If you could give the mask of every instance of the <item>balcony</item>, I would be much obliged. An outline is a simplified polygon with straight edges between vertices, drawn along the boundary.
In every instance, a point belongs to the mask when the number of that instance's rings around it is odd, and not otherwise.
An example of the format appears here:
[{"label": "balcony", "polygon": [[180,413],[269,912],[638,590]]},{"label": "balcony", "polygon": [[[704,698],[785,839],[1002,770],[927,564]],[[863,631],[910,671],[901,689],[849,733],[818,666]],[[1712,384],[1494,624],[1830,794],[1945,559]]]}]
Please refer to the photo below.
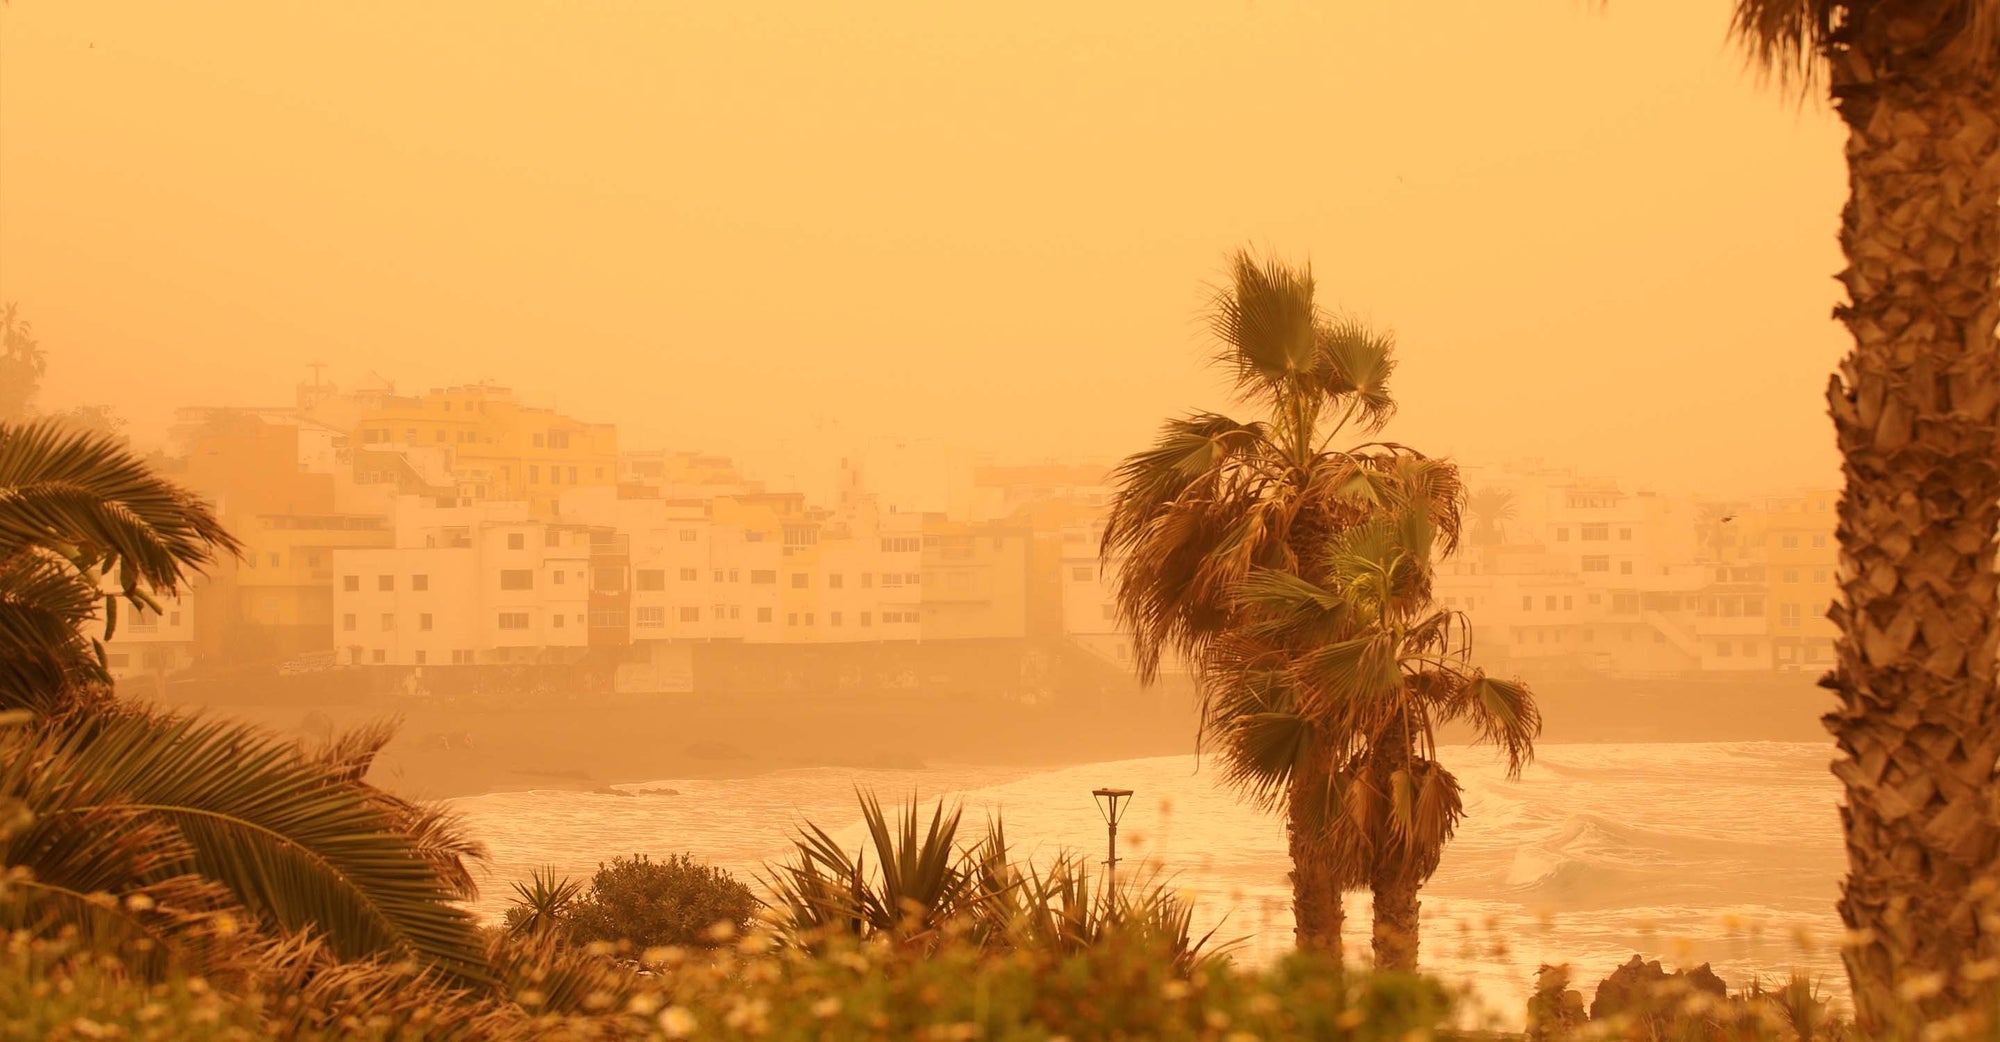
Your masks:
[{"label": "balcony", "polygon": [[628,555],[630,550],[630,539],[628,535],[620,534],[599,534],[593,533],[590,542],[590,552],[593,557],[604,556],[621,556]]},{"label": "balcony", "polygon": [[1740,616],[1700,616],[1695,619],[1694,628],[1698,637],[1748,636],[1761,636],[1769,633],[1769,620],[1762,615]]}]

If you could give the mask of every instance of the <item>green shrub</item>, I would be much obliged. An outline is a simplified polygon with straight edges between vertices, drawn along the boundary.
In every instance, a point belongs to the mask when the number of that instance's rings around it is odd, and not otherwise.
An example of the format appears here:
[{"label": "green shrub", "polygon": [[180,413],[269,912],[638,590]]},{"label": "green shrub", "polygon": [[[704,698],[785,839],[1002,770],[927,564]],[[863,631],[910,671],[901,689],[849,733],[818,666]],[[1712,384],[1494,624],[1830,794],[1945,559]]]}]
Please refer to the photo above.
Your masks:
[{"label": "green shrub", "polygon": [[507,914],[508,926],[516,932],[538,928],[545,921],[557,926],[561,935],[576,943],[625,941],[636,949],[668,945],[692,946],[710,943],[712,928],[727,923],[730,937],[744,933],[759,905],[751,890],[724,870],[697,862],[691,855],[681,854],[657,862],[644,855],[618,858],[601,865],[579,898],[575,884],[538,874],[532,886],[515,888],[521,899]]}]

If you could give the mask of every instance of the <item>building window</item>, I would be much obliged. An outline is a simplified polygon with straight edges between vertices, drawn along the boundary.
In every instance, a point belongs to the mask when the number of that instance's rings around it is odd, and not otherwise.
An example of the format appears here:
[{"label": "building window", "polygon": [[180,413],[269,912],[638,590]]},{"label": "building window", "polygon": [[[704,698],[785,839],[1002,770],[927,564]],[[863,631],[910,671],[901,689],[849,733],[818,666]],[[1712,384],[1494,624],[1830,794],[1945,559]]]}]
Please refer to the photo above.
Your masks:
[{"label": "building window", "polygon": [[643,592],[656,592],[665,590],[665,569],[641,569],[636,572],[636,589]]},{"label": "building window", "polygon": [[380,616],[380,626],[382,631],[387,632],[393,631],[394,627],[394,615],[391,613],[385,613]]},{"label": "building window", "polygon": [[525,548],[525,536],[521,533],[509,533],[507,539],[507,548],[510,550],[520,550]]},{"label": "building window", "polygon": [[1085,582],[1095,579],[1094,570],[1091,566],[1084,565],[1082,566],[1073,566],[1071,570],[1072,581]]},{"label": "building window", "polygon": [[828,576],[828,585],[829,589],[843,589],[843,576],[839,573],[833,573]]},{"label": "building window", "polygon": [[355,614],[349,613],[343,615],[343,631],[354,631],[357,627],[357,618]]},{"label": "building window", "polygon": [[1571,596],[1565,595],[1562,602],[1563,608],[1565,610],[1571,610],[1573,607],[1573,600]]},{"label": "building window", "polygon": [[637,611],[637,627],[648,629],[664,627],[666,610],[664,607],[639,607]]},{"label": "building window", "polygon": [[791,584],[792,588],[806,588],[808,584],[808,576],[804,573],[794,573],[791,577]]},{"label": "building window", "polygon": [[552,582],[556,585],[562,585],[565,583],[566,573],[563,569],[558,568],[552,571]]},{"label": "building window", "polygon": [[343,590],[347,592],[358,592],[360,588],[360,581],[358,575],[348,575],[343,577]]},{"label": "building window", "polygon": [[690,567],[684,567],[679,570],[679,575],[680,581],[687,582],[692,582],[697,581],[698,575],[698,570]]},{"label": "building window", "polygon": [[694,606],[684,606],[679,609],[679,621],[686,623],[691,623],[698,622],[700,618],[699,608]]},{"label": "building window", "polygon": [[543,434],[537,433],[532,436],[532,442],[533,446],[539,448],[545,446],[545,438]]},{"label": "building window", "polygon": [[559,547],[561,544],[561,530],[552,527],[545,530],[545,547]]},{"label": "building window", "polygon": [[281,555],[277,552],[272,552],[268,554],[268,562],[271,567],[279,567],[281,563]]},{"label": "building window", "polygon": [[786,626],[796,626],[798,623],[798,613],[788,613]]},{"label": "building window", "polygon": [[1634,566],[1633,562],[1629,560],[1620,561],[1620,566],[1619,571],[1621,575],[1629,575],[1633,574]]},{"label": "building window", "polygon": [[395,587],[394,579],[393,575],[380,575],[378,578],[378,591],[387,592],[393,591]]},{"label": "building window", "polygon": [[501,630],[526,630],[529,625],[529,617],[527,612],[508,612],[498,614],[498,625]]},{"label": "building window", "polygon": [[1569,541],[1569,530],[1565,527],[1559,527],[1556,531],[1557,538],[1559,542],[1565,542]]},{"label": "building window", "polygon": [[698,530],[691,528],[681,528],[678,537],[681,542],[694,542],[698,540]]},{"label": "building window", "polygon": [[557,613],[552,616],[553,628],[561,629],[565,627],[566,615],[562,613]]},{"label": "building window", "polygon": [[1799,546],[1798,537],[1794,534],[1786,534],[1781,536],[1780,543],[1781,547],[1785,549],[1795,549]]},{"label": "building window", "polygon": [[868,589],[872,587],[873,583],[873,572],[863,572],[860,576],[860,580],[861,588]]},{"label": "building window", "polygon": [[725,581],[725,574],[724,569],[713,569],[712,581],[719,584]]},{"label": "building window", "polygon": [[752,569],[750,573],[750,583],[755,584],[776,584],[776,570]]},{"label": "building window", "polygon": [[756,616],[756,621],[760,623],[768,623],[772,622],[773,616],[773,609],[766,607],[759,607]]},{"label": "building window", "polygon": [[1606,541],[1609,537],[1609,525],[1599,523],[1597,524],[1583,524],[1580,529],[1580,536],[1583,541]]},{"label": "building window", "polygon": [[430,631],[433,627],[433,616],[429,613],[421,613],[419,617],[419,629],[422,631]]},{"label": "building window", "polygon": [[859,614],[859,626],[863,628],[868,628],[872,625],[871,613],[864,611]]},{"label": "building window", "polygon": [[1794,568],[1787,568],[1782,570],[1781,575],[1783,582],[1789,584],[1797,583],[1799,580],[1799,571]]},{"label": "building window", "polygon": [[474,660],[473,651],[469,649],[454,649],[452,655],[452,662],[456,665],[463,665],[472,664]]},{"label": "building window", "polygon": [[1628,541],[1632,539],[1632,529],[1628,527],[1621,527],[1619,530],[1619,539],[1622,541]]},{"label": "building window", "polygon": [[1581,570],[1586,573],[1595,572],[1610,572],[1610,557],[1603,555],[1586,555],[1581,558]]},{"label": "building window", "polygon": [[1717,657],[1729,657],[1733,656],[1734,650],[1734,645],[1726,641],[1717,643],[1716,650]]},{"label": "building window", "polygon": [[1824,569],[1815,569],[1813,572],[1813,582],[1822,584],[1828,581],[1828,572]]},{"label": "building window", "polygon": [[386,662],[386,651],[383,649],[374,649],[371,654],[372,662],[376,664],[382,664]]},{"label": "building window", "polygon": [[426,664],[427,658],[426,652],[422,650],[413,651],[413,662],[417,665],[422,665]]},{"label": "building window", "polygon": [[1817,534],[1812,537],[1812,547],[1816,549],[1824,549],[1827,545],[1827,536],[1823,534]]},{"label": "building window", "polygon": [[810,626],[814,625],[814,613],[810,612],[806,612],[803,616],[803,625]]},{"label": "building window", "polygon": [[600,592],[615,593],[620,592],[623,588],[623,570],[617,567],[606,566],[593,569],[594,589]]},{"label": "building window", "polygon": [[540,477],[539,465],[530,465],[528,468],[528,479],[529,483],[539,483]]},{"label": "building window", "polygon": [[1545,610],[1556,610],[1558,601],[1556,596],[1550,595],[1545,597]]},{"label": "building window", "polygon": [[842,612],[830,612],[830,625],[834,627],[838,627],[842,625]]},{"label": "building window", "polygon": [[420,592],[426,592],[428,589],[428,574],[416,574],[411,576],[411,587],[413,591]]},{"label": "building window", "polygon": [[529,569],[508,569],[500,571],[500,588],[504,590],[528,590],[533,588],[533,571]]},{"label": "building window", "polygon": [[577,468],[573,466],[567,468],[567,477],[568,483],[575,485],[578,481]]},{"label": "building window", "polygon": [[1746,657],[1754,657],[1758,655],[1759,651],[1759,646],[1757,642],[1753,641],[1744,641],[1742,645],[1742,654]]},{"label": "building window", "polygon": [[1522,596],[1522,611],[1531,611],[1533,604],[1533,596]]},{"label": "building window", "polygon": [[1801,622],[1802,613],[1800,604],[1794,603],[1787,603],[1780,606],[1780,619],[1781,625],[1787,628],[1798,628]]}]

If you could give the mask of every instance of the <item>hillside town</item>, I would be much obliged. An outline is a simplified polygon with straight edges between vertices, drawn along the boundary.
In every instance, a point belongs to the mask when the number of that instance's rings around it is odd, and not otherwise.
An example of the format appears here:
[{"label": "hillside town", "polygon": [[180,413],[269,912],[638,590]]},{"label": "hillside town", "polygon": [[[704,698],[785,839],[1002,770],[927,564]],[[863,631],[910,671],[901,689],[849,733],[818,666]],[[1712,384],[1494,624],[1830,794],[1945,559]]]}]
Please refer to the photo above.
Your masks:
[{"label": "hillside town", "polygon": [[[573,418],[487,383],[399,394],[387,380],[345,391],[313,379],[287,408],[182,408],[161,462],[213,502],[247,548],[162,612],[123,620],[107,650],[120,680],[165,679],[226,662],[239,673],[363,672],[373,683],[415,686],[482,667],[598,665],[620,693],[697,691],[695,646],[878,646],[1031,644],[1129,673],[1130,642],[1114,606],[1115,568],[1100,567],[1099,549],[1112,478],[1110,465],[977,465],[949,512],[905,511],[870,489],[859,465],[845,463],[831,503],[764,485],[723,456],[622,446],[616,426]],[[1834,597],[1833,491],[1803,490],[1741,502],[1690,502],[1551,467],[1460,461],[1467,495],[1461,544],[1436,570],[1439,605],[1468,613],[1478,661],[1522,674],[1666,679],[1825,669],[1834,633],[1823,612]]]}]

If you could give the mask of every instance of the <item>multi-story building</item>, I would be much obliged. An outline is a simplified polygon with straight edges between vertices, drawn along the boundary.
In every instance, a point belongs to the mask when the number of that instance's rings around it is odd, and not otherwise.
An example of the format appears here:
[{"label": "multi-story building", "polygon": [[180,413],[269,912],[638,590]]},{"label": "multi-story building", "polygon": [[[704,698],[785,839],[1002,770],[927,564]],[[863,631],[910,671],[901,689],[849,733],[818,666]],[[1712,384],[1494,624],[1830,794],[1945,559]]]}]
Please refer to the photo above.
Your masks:
[{"label": "multi-story building", "polygon": [[609,530],[532,517],[525,503],[508,503],[439,508],[413,496],[398,500],[394,546],[338,551],[333,556],[333,602],[341,664],[407,666],[480,665],[574,661],[587,647],[623,643],[629,599],[620,544]]},{"label": "multi-story building", "polygon": [[[144,677],[160,678],[192,665],[196,654],[194,592],[185,590],[179,598],[161,598],[160,612],[156,613],[121,600],[117,608],[117,622],[110,640],[104,642],[106,667],[115,681],[126,684]],[[101,639],[104,633],[104,621],[101,613],[85,625],[86,636]],[[115,582],[107,581],[104,585],[108,594],[117,590]]]},{"label": "multi-story building", "polygon": [[[421,447],[450,450],[458,499],[527,502],[533,517],[554,517],[562,493],[580,487],[615,487],[620,478],[616,426],[577,420],[548,409],[526,405],[508,388],[482,384],[433,389],[422,395],[374,394],[352,417],[356,467],[368,466],[381,473],[376,455],[388,450]],[[330,414],[333,404],[324,402],[319,411]]]}]

